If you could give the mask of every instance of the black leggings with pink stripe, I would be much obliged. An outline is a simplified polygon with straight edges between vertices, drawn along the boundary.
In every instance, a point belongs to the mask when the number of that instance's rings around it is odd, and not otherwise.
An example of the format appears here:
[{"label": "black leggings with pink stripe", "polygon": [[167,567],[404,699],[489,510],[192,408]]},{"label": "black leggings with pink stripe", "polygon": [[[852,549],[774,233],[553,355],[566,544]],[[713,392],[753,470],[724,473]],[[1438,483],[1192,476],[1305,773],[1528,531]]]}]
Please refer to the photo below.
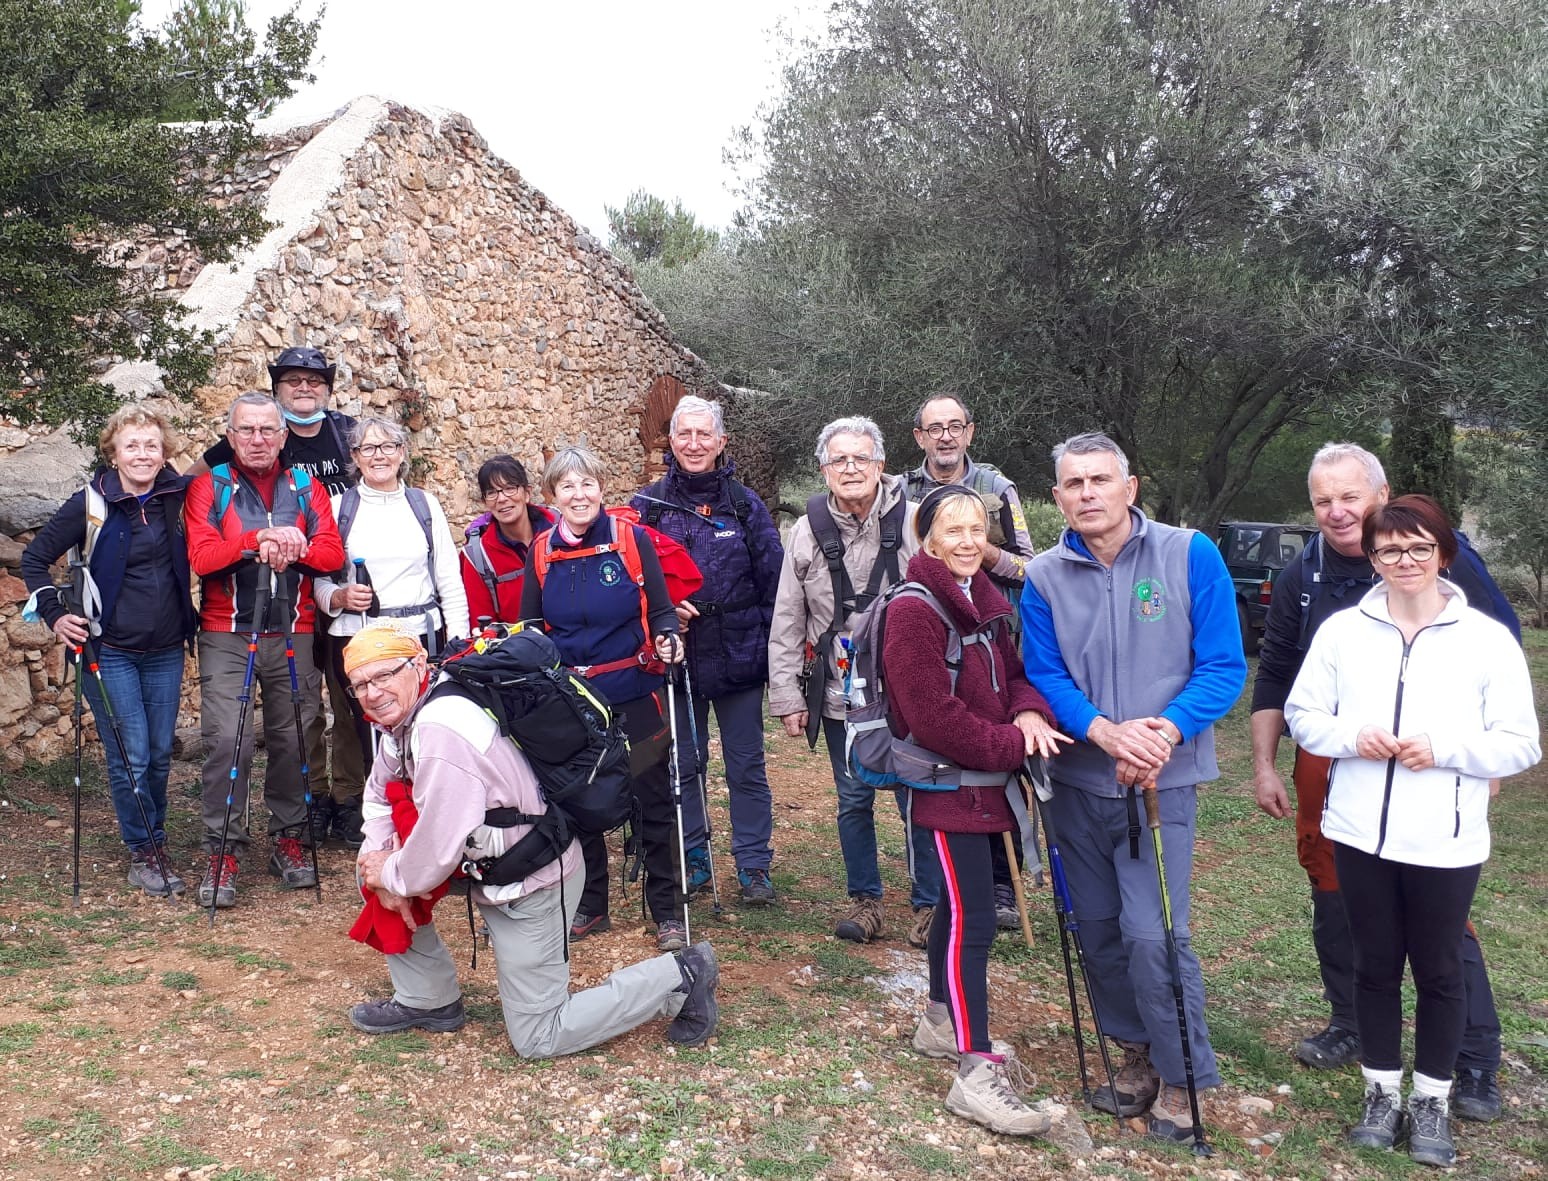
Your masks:
[{"label": "black leggings with pink stripe", "polygon": [[942,889],[928,938],[929,1000],[947,1005],[960,1052],[989,1053],[987,963],[990,948],[996,933],[992,849],[1002,838],[999,834],[932,833],[941,866]]}]

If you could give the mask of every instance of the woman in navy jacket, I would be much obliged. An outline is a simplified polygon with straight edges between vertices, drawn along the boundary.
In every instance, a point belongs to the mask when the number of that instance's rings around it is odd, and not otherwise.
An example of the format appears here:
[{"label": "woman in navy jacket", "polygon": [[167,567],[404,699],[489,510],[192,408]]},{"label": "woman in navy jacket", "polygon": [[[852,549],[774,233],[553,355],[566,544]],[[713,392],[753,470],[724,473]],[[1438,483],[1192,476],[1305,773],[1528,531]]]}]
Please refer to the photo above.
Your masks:
[{"label": "woman in navy jacket", "polygon": [[[606,469],[594,452],[579,446],[559,451],[545,467],[542,480],[543,496],[560,518],[553,528],[533,539],[522,583],[521,618],[542,621],[565,663],[587,675],[618,712],[631,746],[632,789],[646,875],[644,894],[657,931],[658,951],[677,951],[686,946],[685,924],[678,912],[677,832],[669,769],[670,749],[663,674],[666,666],[684,659],[679,626],[657,552],[646,529],[602,510]],[[571,922],[571,940],[609,929],[607,851],[601,835],[582,840],[587,883]],[[677,754],[682,782],[691,784],[694,764],[687,743]]]},{"label": "woman in navy jacket", "polygon": [[942,485],[921,501],[915,523],[922,549],[908,562],[908,579],[923,586],[945,610],[960,637],[989,634],[991,643],[965,643],[954,692],[946,661],[948,637],[945,621],[925,599],[908,595],[888,604],[882,662],[895,722],[913,742],[967,769],[1006,773],[1006,790],[964,786],[952,791],[913,791],[911,823],[932,832],[942,871],[942,891],[928,938],[929,1004],[914,1036],[914,1047],[928,1056],[957,1059],[958,1069],[945,1103],[948,1109],[1002,1134],[1039,1135],[1051,1127],[1050,1117],[1027,1106],[1006,1072],[1007,1043],[991,1042],[988,1032],[987,960],[996,929],[991,846],[1016,825],[1007,792],[1020,790],[1011,778],[1028,755],[1052,756],[1067,738],[1053,728],[1051,707],[1028,681],[1008,626],[1012,607],[979,565],[987,543],[987,520],[981,497],[962,485]]},{"label": "woman in navy jacket", "polygon": [[[197,628],[182,521],[183,502],[188,480],[166,465],[173,443],[169,425],[161,415],[138,404],[116,410],[104,427],[98,444],[105,464],[94,473],[86,488],[70,497],[25,549],[21,569],[39,615],[67,645],[79,645],[94,633],[100,673],[130,761],[127,766],[115,740],[95,676],[82,681],[103,741],[113,804],[123,840],[131,853],[128,882],[152,894],[183,893],[184,884],[166,853],[167,784],[184,670],[184,647]],[[49,567],[74,548],[82,551],[100,606],[68,604],[53,583]]]}]

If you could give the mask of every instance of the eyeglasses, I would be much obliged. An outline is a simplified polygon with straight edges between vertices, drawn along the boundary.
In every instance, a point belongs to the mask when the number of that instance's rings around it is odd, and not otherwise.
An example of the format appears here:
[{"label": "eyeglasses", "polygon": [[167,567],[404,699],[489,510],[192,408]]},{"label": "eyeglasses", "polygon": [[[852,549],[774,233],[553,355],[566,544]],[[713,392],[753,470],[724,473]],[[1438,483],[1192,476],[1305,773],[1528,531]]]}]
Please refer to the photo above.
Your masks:
[{"label": "eyeglasses", "polygon": [[944,424],[934,423],[922,428],[923,432],[932,439],[939,440],[943,435],[953,438],[961,437],[970,424],[959,421],[952,421]]},{"label": "eyeglasses", "polygon": [[836,471],[862,470],[875,462],[875,456],[838,456],[830,459],[823,466]]},{"label": "eyeglasses", "polygon": [[393,669],[376,674],[359,682],[351,681],[346,686],[346,691],[350,697],[358,699],[366,694],[368,690],[385,690],[392,680],[405,668],[412,664],[414,657],[405,660]]},{"label": "eyeglasses", "polygon": [[288,375],[280,379],[281,384],[300,387],[322,387],[326,385],[326,379],[319,375]]},{"label": "eyeglasses", "polygon": [[402,450],[402,444],[398,442],[380,442],[382,443],[362,444],[354,448],[359,454],[365,457],[372,457],[380,455],[390,455],[395,454]]},{"label": "eyeglasses", "polygon": [[229,427],[230,433],[242,438],[247,439],[257,436],[267,439],[271,439],[284,432],[285,428],[281,426],[249,426]]},{"label": "eyeglasses", "polygon": [[525,487],[517,485],[506,485],[498,487],[492,487],[483,494],[483,500],[487,503],[492,503],[502,500],[516,500],[519,494],[526,491]]},{"label": "eyeglasses", "polygon": [[1435,543],[1420,543],[1406,547],[1389,546],[1372,551],[1370,556],[1378,564],[1389,567],[1396,566],[1406,554],[1416,563],[1421,564],[1431,559],[1437,551],[1438,547]]}]

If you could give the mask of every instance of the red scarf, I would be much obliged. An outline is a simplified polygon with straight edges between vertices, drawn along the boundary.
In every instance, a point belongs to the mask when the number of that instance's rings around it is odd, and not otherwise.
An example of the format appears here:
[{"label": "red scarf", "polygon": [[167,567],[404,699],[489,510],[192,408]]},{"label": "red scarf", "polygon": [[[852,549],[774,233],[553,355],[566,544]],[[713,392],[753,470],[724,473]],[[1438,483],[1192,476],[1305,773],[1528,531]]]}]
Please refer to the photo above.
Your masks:
[{"label": "red scarf", "polygon": [[[361,892],[366,904],[349,932],[350,937],[386,954],[403,954],[411,945],[412,933],[400,915],[384,906],[374,892],[361,885]],[[385,792],[395,830],[401,841],[406,841],[419,817],[418,810],[413,802],[410,786],[399,779],[386,784]],[[413,898],[409,904],[415,925],[423,926],[432,922],[432,907],[449,889],[450,878],[433,889],[428,898]]]}]

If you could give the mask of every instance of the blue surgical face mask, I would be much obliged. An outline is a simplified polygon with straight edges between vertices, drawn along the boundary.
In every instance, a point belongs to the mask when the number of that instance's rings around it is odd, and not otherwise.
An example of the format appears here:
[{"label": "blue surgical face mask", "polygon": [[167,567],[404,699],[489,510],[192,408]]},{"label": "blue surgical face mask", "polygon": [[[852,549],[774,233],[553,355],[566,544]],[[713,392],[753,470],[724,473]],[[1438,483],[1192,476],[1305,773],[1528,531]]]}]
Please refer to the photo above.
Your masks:
[{"label": "blue surgical face mask", "polygon": [[326,412],[320,409],[307,416],[299,416],[287,410],[283,411],[283,416],[287,422],[297,425],[311,425],[323,421]]}]

